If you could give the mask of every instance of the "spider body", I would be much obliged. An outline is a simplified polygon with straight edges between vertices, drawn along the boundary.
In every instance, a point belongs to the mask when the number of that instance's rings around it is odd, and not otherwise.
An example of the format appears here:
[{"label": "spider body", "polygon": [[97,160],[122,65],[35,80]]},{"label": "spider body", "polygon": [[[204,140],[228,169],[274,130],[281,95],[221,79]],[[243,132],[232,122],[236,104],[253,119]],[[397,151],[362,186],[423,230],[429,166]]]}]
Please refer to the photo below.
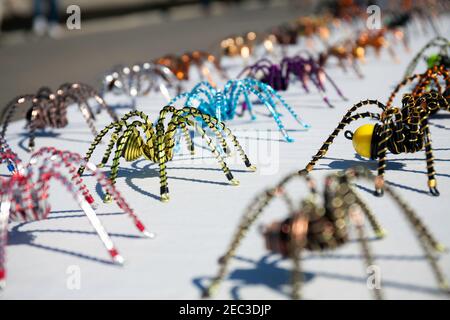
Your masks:
[{"label": "spider body", "polygon": [[187,52],[181,56],[169,55],[164,56],[155,60],[155,63],[168,67],[180,82],[189,80],[191,66],[195,66],[199,73],[201,79],[205,78],[212,84],[214,84],[211,74],[211,72],[207,65],[208,62],[213,65],[221,78],[226,79],[227,77],[221,66],[218,58],[211,54],[203,51],[195,51],[191,52]]},{"label": "spider body", "polygon": [[76,171],[78,165],[85,165],[96,179],[112,196],[116,200],[119,207],[127,213],[141,233],[148,237],[153,237],[153,234],[149,233],[125,200],[116,189],[100,171],[92,164],[84,162],[79,155],[68,151],[62,151],[52,148],[42,148],[33,154],[28,164],[23,164],[16,154],[12,152],[4,139],[0,138],[1,151],[0,158],[1,162],[7,161],[11,176],[7,178],[0,178],[0,266],[0,287],[5,287],[6,271],[6,263],[5,254],[8,231],[8,223],[14,221],[32,221],[46,219],[51,211],[49,200],[49,185],[51,181],[57,181],[61,183],[80,205],[108,252],[114,263],[123,264],[123,259],[94,211],[94,199]]},{"label": "spider body", "polygon": [[180,92],[181,88],[178,80],[172,71],[166,66],[149,62],[140,64],[136,64],[130,67],[118,66],[114,68],[105,75],[102,82],[103,88],[101,94],[102,98],[107,93],[111,92],[116,95],[128,95],[132,100],[131,107],[136,111],[136,98],[140,96],[144,96],[148,94],[153,90],[161,92],[168,101],[171,99],[169,91],[169,88],[176,88],[176,95]]},{"label": "spider body", "polygon": [[[278,113],[276,101],[280,102],[296,120],[300,124],[306,129],[310,126],[302,121],[295,112],[273,88],[259,81],[249,78],[239,80],[229,80],[222,90],[215,88],[206,82],[200,82],[189,92],[181,94],[174,98],[169,104],[172,104],[181,99],[185,98],[185,106],[191,107],[197,101],[199,110],[216,118],[220,121],[232,120],[236,115],[242,116],[247,109],[251,116],[252,120],[256,119],[253,109],[253,105],[250,99],[251,95],[256,96],[267,108],[277,124],[286,141],[292,142],[293,140],[287,133]],[[241,113],[238,113],[239,101],[243,98],[244,102]]]},{"label": "spider body", "polygon": [[292,57],[286,57],[281,60],[280,64],[273,63],[267,59],[263,59],[259,60],[254,64],[243,69],[243,70],[238,76],[238,78],[244,74],[248,76],[256,79],[270,86],[275,90],[280,91],[284,91],[288,89],[291,77],[300,82],[304,90],[309,94],[310,91],[307,85],[307,81],[310,80],[315,86],[325,102],[329,107],[333,107],[325,93],[325,80],[329,81],[342,99],[346,100],[341,91],[324,69],[317,64],[312,57],[306,58],[299,56]]},{"label": "spider body", "polygon": [[95,117],[95,113],[92,109],[88,101],[90,98],[94,98],[101,108],[106,110],[112,119],[117,119],[116,115],[112,110],[97,93],[94,89],[87,85],[79,83],[67,83],[60,86],[56,92],[52,92],[50,88],[46,87],[40,88],[35,95],[28,94],[20,96],[13,99],[4,109],[0,117],[0,122],[2,125],[1,137],[5,136],[8,126],[18,108],[29,106],[26,112],[27,127],[29,131],[29,151],[33,151],[35,144],[35,130],[43,130],[47,128],[61,128],[66,127],[68,123],[67,112],[67,107],[73,103],[77,104],[91,131],[95,136],[97,133],[94,123]]},{"label": "spider body", "polygon": [[[116,180],[121,159],[128,161],[133,161],[143,157],[159,165],[161,201],[169,201],[169,191],[167,179],[166,163],[174,157],[175,135],[178,128],[182,130],[190,151],[194,153],[194,146],[188,131],[188,127],[194,127],[205,141],[218,162],[227,179],[234,185],[240,184],[234,177],[214,143],[208,136],[203,128],[197,124],[199,120],[207,124],[216,135],[224,151],[228,151],[225,135],[231,139],[247,168],[257,170],[251,164],[247,156],[236,138],[224,123],[194,108],[186,107],[178,109],[172,106],[166,106],[161,110],[155,126],[144,113],[137,111],[130,112],[117,121],[112,123],[106,127],[96,136],[87,153],[85,159],[89,160],[97,146],[108,132],[113,130],[112,136],[104,155],[100,166],[106,165],[115,146],[111,169],[110,180],[114,184]],[[104,202],[110,202],[110,196],[107,191]],[[166,118],[170,113],[172,116],[165,125]],[[85,170],[83,165],[79,170],[80,175]]]},{"label": "spider body", "polygon": [[[212,282],[203,293],[203,297],[210,297],[225,278],[230,261],[235,255],[238,248],[250,227],[254,224],[273,200],[279,198],[285,203],[289,213],[287,218],[268,225],[262,229],[266,247],[270,251],[291,259],[293,263],[292,278],[292,298],[299,299],[302,282],[301,265],[301,258],[304,251],[311,251],[315,252],[332,251],[349,243],[351,230],[354,226],[360,244],[366,267],[374,265],[374,259],[365,235],[364,220],[367,219],[377,238],[382,238],[386,233],[367,204],[354,189],[351,182],[362,179],[372,181],[374,177],[367,168],[357,167],[342,172],[327,175],[322,198],[317,191],[315,181],[308,175],[299,175],[294,173],[283,178],[279,183],[256,196],[244,214],[240,223],[225,253],[219,260],[220,268]],[[443,251],[444,247],[438,242],[417,215],[395,191],[387,186],[386,191],[401,209],[406,219],[413,228],[414,233],[418,239],[440,288],[449,294],[448,284],[435,256],[435,251]],[[297,178],[302,178],[306,181],[309,191],[307,195],[301,197],[300,206],[295,203],[287,188],[288,183]],[[375,298],[380,299],[384,296],[380,288],[374,288],[373,293]]]},{"label": "spider body", "polygon": [[[345,115],[337,127],[325,142],[303,171],[311,171],[319,159],[323,157],[338,134],[353,121],[364,118],[370,118],[378,121],[376,125],[367,124],[357,129],[353,135],[350,131],[346,131],[346,137],[352,140],[356,152],[361,156],[378,160],[378,175],[375,185],[375,195],[383,195],[385,167],[387,150],[396,154],[403,153],[414,153],[425,149],[427,167],[428,185],[432,195],[439,196],[435,177],[434,162],[431,144],[431,134],[428,123],[429,115],[439,109],[450,111],[448,100],[438,93],[433,91],[415,97],[409,94],[403,96],[402,108],[392,107],[387,108],[384,104],[376,100],[364,100],[354,105]],[[359,108],[373,104],[382,110],[380,114],[368,112],[356,113]]]}]

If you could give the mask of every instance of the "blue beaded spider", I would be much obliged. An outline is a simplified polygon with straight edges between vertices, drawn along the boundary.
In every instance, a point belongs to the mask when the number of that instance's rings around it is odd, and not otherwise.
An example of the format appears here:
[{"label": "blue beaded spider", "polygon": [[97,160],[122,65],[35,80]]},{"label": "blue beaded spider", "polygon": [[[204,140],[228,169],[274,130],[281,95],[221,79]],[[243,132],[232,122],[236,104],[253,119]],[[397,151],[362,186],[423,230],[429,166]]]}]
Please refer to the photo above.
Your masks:
[{"label": "blue beaded spider", "polygon": [[[252,120],[256,119],[253,109],[253,105],[250,99],[251,94],[255,95],[267,108],[277,124],[278,127],[287,142],[292,142],[295,140],[289,136],[280,118],[281,114],[277,111],[277,101],[281,103],[301,126],[308,129],[310,126],[302,121],[296,113],[272,87],[257,80],[250,78],[236,80],[229,80],[222,90],[213,87],[212,85],[205,81],[198,83],[191,91],[180,94],[170,101],[170,105],[181,99],[186,98],[184,106],[193,107],[194,102],[198,102],[196,108],[203,112],[215,117],[220,121],[230,120],[238,116],[240,117],[244,115],[245,111],[249,112]],[[238,114],[237,110],[242,96],[244,99],[241,110]]]}]

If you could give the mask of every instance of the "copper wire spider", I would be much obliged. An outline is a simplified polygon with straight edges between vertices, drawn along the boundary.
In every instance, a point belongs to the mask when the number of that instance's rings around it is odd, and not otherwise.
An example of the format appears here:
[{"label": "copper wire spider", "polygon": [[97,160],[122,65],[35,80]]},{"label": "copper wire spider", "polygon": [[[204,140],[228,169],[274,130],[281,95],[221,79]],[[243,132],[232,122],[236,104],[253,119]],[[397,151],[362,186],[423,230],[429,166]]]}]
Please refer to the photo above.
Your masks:
[{"label": "copper wire spider", "polygon": [[[96,113],[100,112],[104,108],[113,120],[117,120],[117,116],[114,111],[110,108],[93,88],[88,85],[80,83],[64,83],[54,93],[49,87],[43,87],[38,90],[36,94],[28,94],[16,97],[11,102],[7,104],[0,116],[0,122],[2,125],[1,137],[5,137],[8,126],[17,110],[21,108],[27,108],[25,117],[27,122],[26,125],[29,135],[29,143],[28,147],[29,151],[33,151],[35,144],[35,134],[36,130],[43,130],[47,128],[63,128],[68,125],[67,108],[72,104],[76,104],[84,118],[93,135],[97,134],[94,122]],[[98,112],[94,112],[88,100],[92,98],[100,105]]]},{"label": "copper wire spider", "polygon": [[[217,289],[226,276],[231,259],[235,256],[238,248],[251,226],[258,220],[269,205],[277,198],[281,199],[286,206],[289,215],[286,219],[269,224],[262,230],[267,250],[292,260],[293,267],[291,279],[293,299],[300,299],[303,280],[301,264],[304,251],[319,252],[335,250],[349,243],[351,229],[354,228],[363,254],[365,267],[373,266],[375,262],[366,237],[365,224],[366,218],[378,239],[385,236],[385,231],[366,202],[356,191],[353,185],[355,181],[364,180],[373,181],[374,177],[368,169],[363,167],[354,167],[341,172],[327,175],[325,179],[323,195],[321,197],[317,190],[315,181],[308,175],[289,174],[273,187],[268,188],[257,195],[247,208],[229,245],[225,252],[219,259],[220,268],[213,280],[203,293],[203,297],[210,297]],[[446,293],[450,293],[447,280],[437,262],[436,252],[442,252],[446,249],[437,241],[419,217],[403,198],[398,195],[391,187],[386,186],[386,191],[401,210],[411,227],[424,252],[428,262],[440,288]],[[288,192],[288,183],[296,179],[302,179],[308,185],[308,193],[300,198],[299,203],[295,201]],[[372,292],[375,299],[383,299],[382,289],[375,287]]]}]

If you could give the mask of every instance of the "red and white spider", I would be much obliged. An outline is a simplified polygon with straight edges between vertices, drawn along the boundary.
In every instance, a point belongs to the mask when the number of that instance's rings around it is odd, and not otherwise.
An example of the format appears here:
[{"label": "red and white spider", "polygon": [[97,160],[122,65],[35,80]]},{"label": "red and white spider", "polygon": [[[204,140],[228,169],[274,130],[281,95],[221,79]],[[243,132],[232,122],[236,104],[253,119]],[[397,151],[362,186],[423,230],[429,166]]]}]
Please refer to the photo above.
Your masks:
[{"label": "red and white spider", "polygon": [[154,234],[150,233],[115,187],[104,174],[97,170],[96,166],[91,163],[86,163],[78,154],[49,147],[42,148],[33,154],[29,163],[24,165],[15,153],[9,147],[4,140],[0,138],[0,163],[7,162],[12,175],[6,178],[0,176],[0,289],[6,285],[6,259],[5,255],[8,231],[8,223],[14,221],[28,221],[41,220],[47,218],[51,211],[48,201],[50,181],[55,180],[61,183],[76,200],[94,228],[114,263],[122,264],[124,260],[120,254],[94,211],[95,204],[93,197],[77,172],[77,168],[81,165],[86,167],[107,192],[111,194],[119,206],[133,221],[139,231],[146,237],[153,238]]}]

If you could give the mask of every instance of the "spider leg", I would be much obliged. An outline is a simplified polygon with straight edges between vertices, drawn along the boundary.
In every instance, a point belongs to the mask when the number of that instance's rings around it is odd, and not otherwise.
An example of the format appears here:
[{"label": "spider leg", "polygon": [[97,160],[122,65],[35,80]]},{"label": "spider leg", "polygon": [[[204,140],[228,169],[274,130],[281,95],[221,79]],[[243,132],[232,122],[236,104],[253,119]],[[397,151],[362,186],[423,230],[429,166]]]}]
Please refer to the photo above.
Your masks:
[{"label": "spider leg", "polygon": [[348,98],[345,97],[342,92],[333,80],[325,70],[323,70],[323,72],[326,78],[331,84],[334,88],[335,90],[338,94],[344,101],[348,101]]},{"label": "spider leg", "polygon": [[338,134],[349,124],[353,121],[363,118],[369,117],[374,119],[378,119],[379,115],[367,112],[368,113],[362,113],[352,116],[353,113],[358,109],[364,106],[371,105],[375,105],[384,110],[385,106],[380,102],[376,100],[365,100],[356,104],[351,108],[348,111],[344,116],[341,121],[332,133],[324,143],[316,154],[312,159],[307,165],[304,170],[308,172],[312,170],[316,164],[318,160],[325,156],[330,146],[334,141]]},{"label": "spider leg", "polygon": [[[0,290],[4,289],[6,285],[6,251],[8,236],[8,224],[9,220],[11,203],[9,200],[5,199],[6,197],[2,194],[0,209]],[[7,187],[3,185],[2,188],[2,193],[7,191]]]},{"label": "spider leg", "polygon": [[25,95],[19,96],[10,101],[3,110],[0,117],[0,122],[2,123],[2,127],[1,136],[4,138],[9,124],[17,108],[23,105],[28,101],[30,101],[36,96],[29,94]]},{"label": "spider leg", "polygon": [[[169,201],[169,190],[167,180],[166,164],[167,160],[166,155],[166,147],[164,141],[164,136],[165,138],[163,123],[159,122],[157,125],[156,138],[156,149],[157,153],[155,158],[159,164],[160,180],[160,198],[163,203]],[[161,121],[161,116],[162,110],[159,117]]]},{"label": "spider leg", "polygon": [[[120,163],[120,159],[123,157],[124,150],[127,146],[128,140],[136,127],[132,124],[133,125],[127,126],[127,128],[123,134],[118,141],[115,153],[112,161],[110,177],[111,184],[115,184],[118,173]],[[112,198],[111,194],[107,191],[105,192],[104,203],[108,203],[112,202]]]},{"label": "spider leg", "polygon": [[384,176],[386,167],[387,151],[388,150],[387,143],[392,135],[392,131],[387,122],[384,122],[381,134],[381,139],[379,143],[378,160],[378,175],[375,179],[375,190],[374,194],[379,197],[383,195],[385,183],[384,182]]},{"label": "spider leg", "polygon": [[355,198],[355,202],[361,209],[365,216],[368,220],[377,238],[381,238],[385,237],[386,233],[386,230],[382,227],[377,218],[364,200],[355,192],[353,188],[349,188],[351,193]]},{"label": "spider leg", "polygon": [[297,300],[301,299],[301,290],[303,282],[304,281],[302,272],[301,263],[301,254],[304,247],[299,244],[297,245],[290,245],[293,247],[290,251],[291,253],[291,257],[293,264],[293,268],[291,277],[292,289],[292,294],[291,292],[292,299]]},{"label": "spider leg", "polygon": [[[252,165],[239,142],[235,136],[227,126],[223,122],[219,122],[217,119],[206,114],[201,113],[197,110],[191,108],[190,110],[186,110],[186,112],[190,112],[194,117],[200,117],[208,124],[213,124],[208,126],[214,131],[218,129],[224,132],[232,141],[236,149],[240,155],[243,161],[247,168],[249,168],[254,171],[257,168]],[[221,139],[223,148],[224,146],[223,137],[222,135]],[[228,152],[228,146],[224,151],[227,150]],[[185,110],[186,108],[182,109]],[[216,134],[218,137],[217,133]]]},{"label": "spider leg", "polygon": [[217,150],[215,143],[212,140],[200,126],[199,126],[195,121],[194,126],[197,131],[206,142],[210,148],[212,153],[216,158],[220,165],[222,170],[232,185],[238,185],[239,181],[233,177],[233,176],[230,170],[225,162],[223,158]]},{"label": "spider leg", "polygon": [[186,124],[186,122],[180,122],[180,124],[179,124],[183,132],[184,136],[184,137],[188,146],[189,152],[190,150],[191,155],[194,155],[195,153],[194,143],[193,142],[191,138],[189,130]]},{"label": "spider leg", "polygon": [[[84,159],[88,162],[95,150],[95,149],[100,143],[103,137],[112,129],[117,126],[117,122],[113,122],[102,130],[100,132],[94,139],[89,148]],[[86,167],[82,166],[81,165],[78,171],[78,174],[82,175]],[[114,145],[115,141],[116,140],[112,138],[113,142],[110,141],[109,145],[108,146],[108,150],[110,145]],[[123,125],[121,125],[117,127],[121,127]],[[108,159],[107,158],[105,163],[106,163]]]},{"label": "spider leg", "polygon": [[204,298],[210,297],[219,286],[225,277],[231,259],[235,254],[236,251],[251,225],[254,223],[261,214],[266,206],[270,203],[275,194],[275,189],[269,189],[256,197],[247,209],[230,244],[227,249],[224,255],[219,258],[219,262],[220,266],[218,271],[212,282],[205,289],[202,296]]},{"label": "spider leg", "polygon": [[435,196],[439,196],[440,194],[437,188],[437,182],[435,176],[436,173],[434,169],[434,160],[431,143],[431,134],[429,128],[427,120],[423,121],[424,128],[423,129],[425,137],[425,148],[427,167],[428,184],[430,191],[431,194]]},{"label": "spider leg", "polygon": [[[363,217],[361,213],[362,209],[359,205],[354,205],[349,208],[349,215],[351,220],[356,228],[357,234],[358,239],[361,245],[361,249],[363,253],[366,269],[374,265],[374,261],[365,235],[364,226],[364,222]],[[376,287],[372,289],[374,294],[375,298],[379,300],[383,299],[381,288]]]}]

